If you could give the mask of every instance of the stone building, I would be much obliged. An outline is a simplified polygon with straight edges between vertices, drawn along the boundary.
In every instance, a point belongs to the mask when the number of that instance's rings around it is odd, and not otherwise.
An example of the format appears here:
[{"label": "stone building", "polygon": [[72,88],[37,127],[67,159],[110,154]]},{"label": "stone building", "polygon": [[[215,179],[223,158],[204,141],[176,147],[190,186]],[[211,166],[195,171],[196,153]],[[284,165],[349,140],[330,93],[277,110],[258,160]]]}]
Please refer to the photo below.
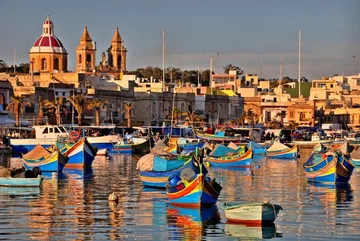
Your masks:
[{"label": "stone building", "polygon": [[35,42],[30,50],[29,54],[30,64],[30,71],[35,72],[45,73],[60,72],[67,72],[67,62],[68,64],[67,56],[68,54],[62,43],[54,34],[54,25],[48,16],[43,25],[43,30],[42,34]]}]

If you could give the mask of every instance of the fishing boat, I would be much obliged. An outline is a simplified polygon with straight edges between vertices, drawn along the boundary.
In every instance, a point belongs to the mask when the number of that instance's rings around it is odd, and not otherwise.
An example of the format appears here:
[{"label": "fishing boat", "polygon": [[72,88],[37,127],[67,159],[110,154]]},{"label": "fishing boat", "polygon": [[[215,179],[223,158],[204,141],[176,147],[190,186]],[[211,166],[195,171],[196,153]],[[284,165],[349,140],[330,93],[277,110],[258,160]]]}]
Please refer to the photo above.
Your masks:
[{"label": "fishing boat", "polygon": [[250,167],[251,165],[252,154],[252,150],[250,147],[245,153],[240,148],[236,154],[232,154],[223,156],[218,156],[210,155],[212,154],[206,155],[206,161],[209,162],[212,167]]},{"label": "fishing boat", "polygon": [[225,216],[229,221],[234,222],[253,225],[262,225],[272,223],[274,222],[279,212],[283,208],[279,205],[273,204],[267,202],[259,203],[247,203],[243,204],[237,203],[227,202],[222,204],[223,210],[224,208]]},{"label": "fishing boat", "polygon": [[272,146],[267,149],[266,152],[266,156],[270,158],[279,159],[296,159],[298,155],[298,150],[296,145],[292,147],[289,147],[277,141],[275,141],[272,145]]},{"label": "fishing boat", "polygon": [[220,184],[215,181],[215,179],[212,179],[206,176],[207,172],[206,168],[202,164],[200,165],[197,161],[197,169],[186,168],[182,170],[180,176],[170,176],[166,188],[166,192],[168,197],[171,204],[176,206],[193,207],[210,206],[216,204],[219,195],[222,188]]},{"label": "fishing boat", "polygon": [[[80,137],[81,134],[80,131],[75,131],[75,130],[68,132],[64,126],[58,125],[44,125],[42,126],[33,126],[35,133],[35,138],[14,139],[10,139],[10,143],[12,148],[13,153],[26,153],[30,151],[35,148],[37,144],[39,144],[44,147],[47,148],[56,143],[58,137],[67,137],[71,135],[77,135]],[[114,144],[118,142],[119,138],[119,135],[111,134],[100,136],[89,136],[88,140],[91,145],[100,149],[105,148],[111,151]],[[101,129],[105,129],[104,128],[108,129],[110,127],[97,127]]]},{"label": "fishing boat", "polygon": [[35,178],[29,178],[11,177],[1,177],[0,180],[0,186],[15,187],[40,187],[41,184],[43,179],[41,176],[39,176]]},{"label": "fishing boat", "polygon": [[350,180],[354,167],[354,166],[351,162],[350,158],[343,154],[339,150],[333,151],[329,151],[325,152],[324,148],[319,145],[315,147],[313,153],[304,165],[306,176],[309,182],[319,182],[333,184],[342,183],[346,183]]},{"label": "fishing boat", "polygon": [[210,142],[225,143],[229,143],[231,142],[236,143],[240,143],[241,141],[241,136],[225,136],[225,132],[223,131],[219,131],[214,134],[212,134],[200,133],[199,131],[195,130],[193,131],[198,139]]},{"label": "fishing boat", "polygon": [[154,143],[151,137],[144,138],[132,137],[129,139],[123,139],[117,142],[114,146],[111,152],[115,152],[123,154],[145,154],[149,153],[151,148],[152,148]]},{"label": "fishing boat", "polygon": [[59,150],[55,150],[51,152],[45,148],[38,144],[35,148],[26,154],[23,155],[24,165],[27,170],[30,170],[35,167],[39,167],[40,168],[42,172],[61,172],[67,162],[67,159]]},{"label": "fishing boat", "polygon": [[139,172],[140,179],[145,187],[149,187],[164,188],[166,187],[166,183],[169,177],[175,175],[179,175],[184,168],[193,168],[193,163],[190,156],[168,156],[168,157],[156,155],[150,153],[140,158],[137,164],[137,169]]},{"label": "fishing boat", "polygon": [[206,142],[203,140],[196,139],[190,138],[170,138],[169,141],[169,145],[176,145],[177,149],[176,147],[177,151],[179,151],[185,153],[190,153],[195,151],[197,147],[198,148],[203,148],[203,147]]},{"label": "fishing boat", "polygon": [[64,157],[68,158],[68,161],[65,167],[68,168],[74,168],[79,169],[89,167],[91,167],[97,152],[97,149],[93,148],[91,144],[86,140],[88,139],[84,137],[79,139],[76,143],[66,142],[62,142],[58,141],[57,146],[60,150],[60,151],[64,156]]},{"label": "fishing boat", "polygon": [[251,148],[253,152],[254,155],[266,155],[266,150],[265,146],[259,144],[253,141],[250,141],[247,146],[250,149]]}]

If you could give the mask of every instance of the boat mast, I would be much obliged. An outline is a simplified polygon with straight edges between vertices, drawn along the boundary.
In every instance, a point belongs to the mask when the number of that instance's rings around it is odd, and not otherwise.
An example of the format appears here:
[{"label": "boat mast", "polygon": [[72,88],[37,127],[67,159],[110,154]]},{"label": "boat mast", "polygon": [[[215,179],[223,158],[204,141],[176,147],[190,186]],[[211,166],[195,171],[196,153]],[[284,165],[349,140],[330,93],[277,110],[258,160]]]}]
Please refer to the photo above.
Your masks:
[{"label": "boat mast", "polygon": [[162,82],[163,93],[165,90],[165,33],[163,29],[162,34],[162,53],[163,69],[163,84]]},{"label": "boat mast", "polygon": [[299,30],[299,47],[298,62],[298,74],[299,90],[299,98],[301,94],[301,85],[300,87],[301,83],[301,30]]},{"label": "boat mast", "polygon": [[212,91],[213,93],[213,89],[212,76],[212,56],[210,56],[210,87],[211,95],[213,94]]},{"label": "boat mast", "polygon": [[[72,126],[74,129],[74,106],[72,103]],[[73,92],[73,98],[75,98],[75,87],[74,85]]]}]

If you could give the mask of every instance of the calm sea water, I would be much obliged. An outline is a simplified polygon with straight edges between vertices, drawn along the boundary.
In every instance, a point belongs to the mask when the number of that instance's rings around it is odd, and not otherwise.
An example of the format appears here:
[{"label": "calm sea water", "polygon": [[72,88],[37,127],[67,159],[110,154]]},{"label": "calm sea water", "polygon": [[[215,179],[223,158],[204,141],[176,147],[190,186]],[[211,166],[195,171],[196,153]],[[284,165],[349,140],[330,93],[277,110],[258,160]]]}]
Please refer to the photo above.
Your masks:
[{"label": "calm sea water", "polygon": [[[200,210],[195,210],[173,207],[168,202],[165,191],[143,188],[136,171],[136,157],[115,155],[111,160],[96,159],[93,168],[82,173],[74,171],[64,171],[63,175],[59,175],[59,180],[52,180],[50,176],[45,180],[41,189],[33,188],[22,189],[0,188],[0,240],[47,240],[51,239],[68,240],[190,240],[212,240],[265,239],[298,240],[317,239],[323,240],[334,239],[358,239],[360,234],[360,169],[355,169],[349,187],[335,189],[331,187],[309,185],[306,180],[303,165],[311,150],[303,150],[300,159],[296,161],[256,159],[253,168],[233,170],[223,169],[210,169],[211,176],[216,177],[223,187],[217,207]],[[228,223],[220,206],[225,201],[261,202],[266,201],[281,205],[283,208],[274,226],[266,227],[252,227]],[[118,193],[120,200],[118,204],[112,204],[107,201],[108,195],[112,192]],[[18,158],[11,161],[18,162]]]}]

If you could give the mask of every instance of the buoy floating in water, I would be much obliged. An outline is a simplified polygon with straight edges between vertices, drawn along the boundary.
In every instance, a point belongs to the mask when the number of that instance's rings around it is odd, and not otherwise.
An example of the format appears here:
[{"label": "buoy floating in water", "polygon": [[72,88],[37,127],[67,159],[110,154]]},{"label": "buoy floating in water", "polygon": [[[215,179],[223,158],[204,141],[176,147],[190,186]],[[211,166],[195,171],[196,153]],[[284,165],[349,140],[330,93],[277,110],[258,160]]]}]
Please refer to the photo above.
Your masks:
[{"label": "buoy floating in water", "polygon": [[114,192],[110,194],[108,198],[108,201],[114,202],[118,202],[118,198],[119,199],[117,194]]}]

